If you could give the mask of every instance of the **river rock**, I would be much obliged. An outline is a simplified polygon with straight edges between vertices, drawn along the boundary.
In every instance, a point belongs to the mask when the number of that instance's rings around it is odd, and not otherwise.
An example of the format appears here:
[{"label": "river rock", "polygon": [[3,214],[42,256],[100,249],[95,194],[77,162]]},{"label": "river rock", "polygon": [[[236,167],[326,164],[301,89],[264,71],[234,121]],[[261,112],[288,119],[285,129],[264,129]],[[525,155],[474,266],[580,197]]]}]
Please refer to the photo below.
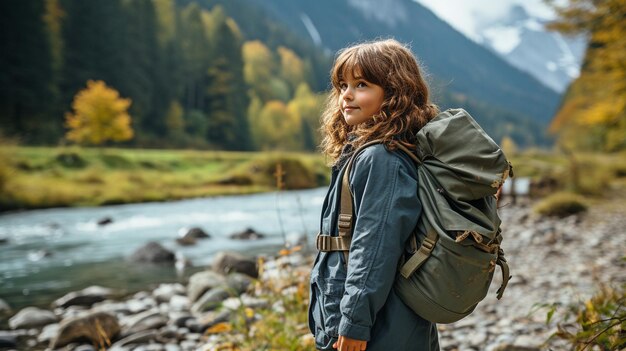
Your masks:
[{"label": "river rock", "polygon": [[5,237],[0,237],[0,245],[5,245],[9,243],[9,239]]},{"label": "river rock", "polygon": [[39,328],[40,327],[57,322],[57,318],[53,312],[46,310],[41,309],[34,307],[26,307],[18,312],[18,313],[9,320],[9,325],[11,329]]},{"label": "river rock", "polygon": [[198,227],[193,227],[191,228],[181,228],[178,233],[179,237],[184,238],[184,237],[188,237],[196,239],[203,239],[210,238],[211,236],[200,228]]},{"label": "river rock", "polygon": [[203,271],[194,274],[189,278],[189,282],[187,288],[187,295],[192,303],[193,302],[197,301],[205,292],[215,287],[220,286],[226,284],[226,278],[222,275],[214,271]]},{"label": "river rock", "polygon": [[167,319],[158,311],[153,310],[149,310],[123,319],[122,323],[123,331],[124,336],[133,334],[148,330],[157,329],[167,324]]},{"label": "river rock", "polygon": [[191,312],[196,314],[212,310],[216,308],[226,299],[231,296],[231,294],[226,287],[220,286],[208,291],[201,297],[195,302],[191,308]]},{"label": "river rock", "polygon": [[169,304],[169,310],[176,311],[180,311],[180,312],[188,310],[190,306],[190,301],[188,297],[179,295],[175,295],[170,299]]},{"label": "river rock", "polygon": [[242,256],[242,255],[232,252],[219,252],[213,262],[213,270],[220,273],[227,274],[233,272],[237,272],[245,274],[253,278],[258,278],[258,272],[256,260]]},{"label": "river rock", "polygon": [[97,221],[97,224],[100,226],[104,226],[113,223],[113,219],[110,217],[105,217]]},{"label": "river rock", "polygon": [[41,331],[37,337],[37,341],[40,343],[45,344],[49,344],[52,339],[57,335],[61,324],[55,323],[54,324],[50,324],[45,326]]},{"label": "river rock", "polygon": [[66,308],[70,306],[81,306],[90,307],[94,304],[105,300],[109,297],[113,295],[113,290],[111,289],[99,286],[91,286],[82,290],[74,292],[71,292],[53,302],[53,307],[59,307]]},{"label": "river rock", "polygon": [[11,313],[12,310],[8,303],[4,301],[4,300],[0,298],[0,315],[8,314]]},{"label": "river rock", "polygon": [[161,284],[152,292],[152,296],[159,302],[169,302],[172,297],[176,295],[183,295],[186,293],[185,288],[182,284],[177,283],[175,284]]},{"label": "river rock", "polygon": [[248,289],[252,283],[252,278],[245,274],[235,272],[230,274],[226,278],[226,285],[238,295],[243,293],[248,290]]},{"label": "river rock", "polygon": [[16,348],[17,346],[17,337],[10,332],[6,331],[0,331],[0,348]]},{"label": "river rock", "polygon": [[222,305],[227,309],[236,310],[240,308],[242,304],[246,307],[253,308],[265,308],[269,307],[269,301],[266,299],[258,298],[244,294],[238,297],[230,297],[223,301]]},{"label": "river rock", "polygon": [[232,311],[225,309],[218,311],[210,311],[202,314],[194,321],[192,321],[196,323],[188,323],[189,329],[197,333],[202,333],[206,330],[219,323],[225,322],[229,321],[232,315]]},{"label": "river rock", "polygon": [[174,253],[166,249],[160,244],[156,242],[150,242],[145,245],[137,250],[131,255],[130,260],[134,262],[162,263],[174,263],[175,259]]},{"label": "river rock", "polygon": [[66,319],[61,322],[57,336],[51,341],[50,346],[53,349],[69,344],[70,342],[79,340],[84,338],[88,339],[97,344],[104,338],[111,340],[120,332],[120,326],[116,317],[110,314],[103,312],[92,312],[87,315]]},{"label": "river rock", "polygon": [[169,324],[180,328],[185,326],[187,321],[196,318],[187,311],[169,311],[168,316]]},{"label": "river rock", "polygon": [[114,343],[109,350],[122,350],[126,347],[133,344],[138,344],[151,342],[155,339],[157,335],[157,331],[153,330],[144,330],[146,331],[137,332],[122,339]]},{"label": "river rock", "polygon": [[244,230],[244,231],[231,234],[230,237],[231,239],[242,240],[256,240],[264,238],[266,236],[250,228],[248,228]]}]

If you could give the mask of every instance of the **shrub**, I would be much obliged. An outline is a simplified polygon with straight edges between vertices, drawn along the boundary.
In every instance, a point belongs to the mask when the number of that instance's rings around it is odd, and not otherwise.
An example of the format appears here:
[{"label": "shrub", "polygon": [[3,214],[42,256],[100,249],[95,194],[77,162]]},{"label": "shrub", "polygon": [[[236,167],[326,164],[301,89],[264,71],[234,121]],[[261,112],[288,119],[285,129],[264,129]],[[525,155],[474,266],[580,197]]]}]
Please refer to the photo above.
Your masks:
[{"label": "shrub", "polygon": [[[549,337],[567,340],[571,345],[573,350],[622,350],[626,345],[625,331],[626,321],[626,293],[623,287],[613,288],[603,284],[597,293],[590,299],[584,302],[569,305],[562,319],[557,320],[557,331]],[[556,304],[551,306],[547,314],[547,324],[552,318],[557,308]]]},{"label": "shrub", "polygon": [[283,183],[281,189],[286,190],[311,188],[318,185],[318,176],[299,159],[280,156],[269,157],[265,156],[261,156],[253,159],[236,168],[229,174],[224,177],[223,181],[233,180],[231,179],[243,180],[247,183],[250,178],[253,184],[276,188],[277,184],[276,172],[279,164],[283,174],[282,179]]},{"label": "shrub", "polygon": [[57,154],[55,158],[56,162],[57,162],[62,166],[66,168],[73,168],[77,169],[84,168],[88,163],[81,155],[76,152],[62,152]]},{"label": "shrub", "polygon": [[540,214],[547,216],[565,217],[574,214],[575,214],[587,211],[587,206],[581,198],[575,194],[563,192],[559,192],[551,195],[545,198],[534,207],[534,211]]}]

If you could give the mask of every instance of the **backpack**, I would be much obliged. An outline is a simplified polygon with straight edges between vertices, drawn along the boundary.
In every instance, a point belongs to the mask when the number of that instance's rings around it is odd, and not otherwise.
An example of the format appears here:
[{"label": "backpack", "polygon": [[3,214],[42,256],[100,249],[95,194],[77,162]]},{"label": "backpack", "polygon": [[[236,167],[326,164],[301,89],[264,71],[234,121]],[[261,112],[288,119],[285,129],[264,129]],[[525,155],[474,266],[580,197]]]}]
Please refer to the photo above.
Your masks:
[{"label": "backpack", "polygon": [[[496,297],[500,299],[510,278],[509,268],[500,245],[502,238],[495,194],[508,176],[512,174],[512,167],[499,147],[464,109],[449,109],[439,114],[425,125],[416,135],[417,148],[411,151],[399,143],[393,144],[416,162],[419,186],[418,193],[423,210],[417,225],[407,244],[407,252],[401,260],[394,284],[394,289],[403,302],[421,317],[435,323],[453,323],[470,314],[485,296],[491,283],[496,265],[500,265],[503,279]],[[341,189],[341,205],[338,220],[339,236],[317,235],[317,246],[319,251],[343,251],[347,263],[352,231],[353,200],[348,180],[353,161],[361,150],[380,141],[372,141],[355,150],[348,163],[343,175]]]}]

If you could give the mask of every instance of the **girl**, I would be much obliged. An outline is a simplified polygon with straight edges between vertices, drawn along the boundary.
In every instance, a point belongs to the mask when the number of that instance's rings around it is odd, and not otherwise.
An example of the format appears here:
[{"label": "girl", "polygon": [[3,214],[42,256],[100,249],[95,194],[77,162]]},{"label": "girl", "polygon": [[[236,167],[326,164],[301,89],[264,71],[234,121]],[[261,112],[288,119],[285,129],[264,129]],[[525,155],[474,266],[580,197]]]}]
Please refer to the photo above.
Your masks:
[{"label": "girl", "polygon": [[[415,148],[414,134],[438,113],[438,108],[429,102],[429,92],[416,59],[407,47],[394,40],[382,40],[349,47],[340,51],[331,70],[332,91],[322,118],[325,135],[322,145],[323,150],[333,161],[331,184],[323,204],[319,239],[325,236],[338,237],[339,211],[342,176],[346,163],[356,148],[370,141],[381,140],[385,143],[368,146],[355,157],[349,176],[349,186],[354,198],[351,242],[342,247],[323,245],[312,268],[309,314],[309,326],[319,350],[362,351],[439,350],[436,325],[418,316],[401,301],[392,288],[398,267],[406,242],[416,225],[421,212],[421,206],[417,194],[417,172],[412,160],[399,150],[394,150],[393,143],[397,142]],[[349,248],[349,257],[339,250]]]}]

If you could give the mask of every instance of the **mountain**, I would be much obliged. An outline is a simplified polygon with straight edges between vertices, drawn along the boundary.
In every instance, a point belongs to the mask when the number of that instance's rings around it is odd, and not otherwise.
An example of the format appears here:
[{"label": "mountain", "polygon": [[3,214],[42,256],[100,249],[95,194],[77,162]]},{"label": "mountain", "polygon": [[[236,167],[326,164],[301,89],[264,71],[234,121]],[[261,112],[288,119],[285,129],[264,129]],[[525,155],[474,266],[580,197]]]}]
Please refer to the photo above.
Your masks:
[{"label": "mountain", "polygon": [[[472,5],[464,4],[469,7],[461,12],[448,11],[447,5],[429,0],[416,0],[430,9],[469,38],[495,52],[511,64],[520,69],[529,73],[546,85],[556,91],[562,93],[572,81],[578,76],[582,60],[586,47],[586,38],[582,36],[569,37],[556,32],[545,30],[545,24],[551,20],[553,15],[548,13],[528,12],[540,5],[529,2],[515,4],[510,1],[499,3],[503,10],[486,15],[479,6],[472,10]],[[459,18],[464,15],[472,16],[471,23],[460,23]],[[544,10],[550,11],[548,7]]]},{"label": "mountain", "polygon": [[[528,74],[512,66],[491,51],[470,40],[433,14],[430,10],[411,0],[319,0],[314,2],[301,0],[200,0],[199,4],[209,7],[219,4],[241,25],[243,33],[250,39],[254,39],[262,31],[268,32],[257,24],[267,16],[299,37],[301,41],[317,45],[330,54],[352,43],[382,37],[394,37],[400,41],[409,43],[429,75],[436,103],[443,107],[453,106],[472,107],[478,110],[470,110],[489,132],[493,132],[496,140],[506,135],[515,134],[514,140],[521,145],[545,144],[548,140],[544,132],[559,102],[560,96]],[[249,12],[254,12],[254,19],[250,18]]]}]

